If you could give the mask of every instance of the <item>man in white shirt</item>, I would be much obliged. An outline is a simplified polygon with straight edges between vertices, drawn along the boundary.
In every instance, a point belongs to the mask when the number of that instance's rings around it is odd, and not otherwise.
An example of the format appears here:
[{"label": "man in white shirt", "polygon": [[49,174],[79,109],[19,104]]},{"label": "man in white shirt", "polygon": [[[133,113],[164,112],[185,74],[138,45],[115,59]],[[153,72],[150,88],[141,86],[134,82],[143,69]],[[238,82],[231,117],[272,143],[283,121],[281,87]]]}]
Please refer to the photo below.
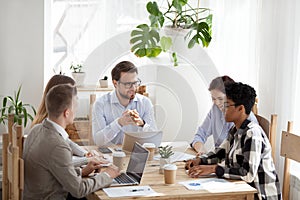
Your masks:
[{"label": "man in white shirt", "polygon": [[77,102],[77,92],[76,87],[66,84],[60,84],[50,89],[46,97],[46,105],[48,116],[42,123],[35,126],[31,129],[25,141],[24,146],[23,156],[25,168],[25,181],[23,199],[27,200],[43,199],[47,200],[66,199],[68,193],[77,198],[81,198],[101,188],[109,186],[112,182],[112,179],[119,175],[119,170],[114,166],[109,167],[103,172],[91,177],[81,178],[88,175],[95,170],[101,168],[101,162],[96,160],[91,160],[83,169],[75,168],[72,162],[72,150],[66,140],[68,136],[65,130],[67,125],[73,123],[74,116],[76,112]]},{"label": "man in white shirt", "polygon": [[154,117],[153,105],[147,97],[136,93],[137,88],[141,82],[138,78],[138,71],[135,65],[128,61],[122,61],[113,68],[111,73],[112,77],[112,80],[115,90],[102,96],[95,102],[93,110],[93,120],[92,127],[94,142],[99,146],[108,146],[111,144],[122,144],[125,131],[153,131],[157,129]]}]

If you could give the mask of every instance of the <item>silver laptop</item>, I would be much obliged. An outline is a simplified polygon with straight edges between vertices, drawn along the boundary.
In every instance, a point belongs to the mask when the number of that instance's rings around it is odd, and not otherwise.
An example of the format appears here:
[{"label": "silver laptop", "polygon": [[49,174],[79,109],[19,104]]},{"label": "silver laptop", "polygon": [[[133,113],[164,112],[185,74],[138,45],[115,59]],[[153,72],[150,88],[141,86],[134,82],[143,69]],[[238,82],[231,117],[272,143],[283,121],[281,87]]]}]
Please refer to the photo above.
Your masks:
[{"label": "silver laptop", "polygon": [[151,132],[125,132],[124,135],[122,146],[122,150],[127,152],[131,152],[133,149],[134,143],[137,142],[140,144],[149,143],[154,143],[157,149],[160,146],[162,138],[163,132],[161,131],[153,131]]},{"label": "silver laptop", "polygon": [[130,158],[126,172],[113,179],[113,184],[112,182],[111,186],[133,185],[137,185],[140,184],[140,183],[145,167],[148,157],[149,152],[137,142],[135,142]]}]

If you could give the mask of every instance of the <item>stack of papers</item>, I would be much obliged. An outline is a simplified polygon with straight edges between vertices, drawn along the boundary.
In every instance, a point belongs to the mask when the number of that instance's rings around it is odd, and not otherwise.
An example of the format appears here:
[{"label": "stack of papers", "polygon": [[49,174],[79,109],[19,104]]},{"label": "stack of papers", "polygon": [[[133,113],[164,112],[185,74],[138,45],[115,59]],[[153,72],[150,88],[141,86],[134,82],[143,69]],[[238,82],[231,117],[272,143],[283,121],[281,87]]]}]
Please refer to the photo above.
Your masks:
[{"label": "stack of papers", "polygon": [[187,189],[192,190],[205,190],[212,191],[212,192],[217,190],[221,192],[221,190],[228,191],[229,188],[233,188],[236,187],[235,184],[226,180],[217,178],[209,178],[205,179],[197,179],[189,181],[180,182],[178,183],[184,185]]},{"label": "stack of papers", "polygon": [[126,187],[118,187],[104,188],[103,191],[110,197],[117,197],[134,196],[157,196],[158,194],[149,186],[130,186]]}]

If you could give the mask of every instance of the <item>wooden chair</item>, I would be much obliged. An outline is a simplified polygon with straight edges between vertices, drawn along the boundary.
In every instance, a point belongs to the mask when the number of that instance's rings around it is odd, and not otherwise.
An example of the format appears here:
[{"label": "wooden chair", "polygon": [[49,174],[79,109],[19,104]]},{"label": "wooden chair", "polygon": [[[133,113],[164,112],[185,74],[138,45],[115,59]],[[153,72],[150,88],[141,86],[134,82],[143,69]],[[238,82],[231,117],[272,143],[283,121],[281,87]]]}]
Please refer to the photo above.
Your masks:
[{"label": "wooden chair", "polygon": [[272,114],[271,117],[271,121],[270,121],[264,117],[257,114],[255,114],[256,117],[259,124],[262,128],[266,134],[269,139],[272,149],[272,154],[273,160],[275,163],[276,140],[276,136],[277,120],[277,116],[276,114]]},{"label": "wooden chair", "polygon": [[94,144],[93,140],[92,129],[92,114],[94,102],[96,101],[96,94],[90,94],[90,98],[89,113],[89,141],[90,145],[93,145]]},{"label": "wooden chair", "polygon": [[274,162],[275,162],[276,140],[277,119],[277,115],[275,114],[271,114],[271,121],[270,121],[264,117],[258,114],[258,106],[257,108],[258,102],[258,98],[255,98],[255,103],[252,108],[252,111],[255,115],[259,124],[262,128],[266,134],[270,142],[272,149],[272,157]]},{"label": "wooden chair", "polygon": [[23,125],[14,125],[13,123],[14,119],[14,115],[9,115],[9,119],[8,127],[9,133],[5,133],[2,135],[3,139],[2,162],[3,167],[2,190],[2,199],[8,199],[17,200],[22,199],[22,192],[24,188],[24,162],[22,158],[23,148]]},{"label": "wooden chair", "polygon": [[288,120],[288,124],[287,131],[282,131],[281,146],[281,151],[280,155],[284,157],[285,158],[284,163],[283,183],[282,196],[284,200],[288,200],[289,199],[290,187],[290,160],[294,160],[295,161],[300,162],[300,156],[299,152],[300,146],[300,136],[292,134],[293,126],[293,122],[289,121]]},{"label": "wooden chair", "polygon": [[258,102],[258,98],[255,98],[255,102],[252,108],[252,112],[256,115],[258,114],[258,107],[257,106]]}]

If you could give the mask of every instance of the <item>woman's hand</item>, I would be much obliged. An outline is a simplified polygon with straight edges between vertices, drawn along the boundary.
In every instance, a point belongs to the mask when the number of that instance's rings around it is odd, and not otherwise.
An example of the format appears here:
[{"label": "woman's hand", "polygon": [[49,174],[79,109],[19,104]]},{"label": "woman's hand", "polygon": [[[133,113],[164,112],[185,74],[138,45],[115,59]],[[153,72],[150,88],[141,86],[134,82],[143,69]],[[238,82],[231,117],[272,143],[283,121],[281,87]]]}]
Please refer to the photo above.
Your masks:
[{"label": "woman's hand", "polygon": [[188,170],[193,167],[199,165],[201,163],[201,159],[199,157],[195,157],[197,158],[191,159],[186,161],[185,168],[187,170]]},{"label": "woman's hand", "polygon": [[200,176],[207,175],[214,173],[215,173],[216,169],[216,166],[218,165],[197,165],[199,166],[195,166],[189,169],[188,174],[190,177],[195,178],[199,178]]},{"label": "woman's hand", "polygon": [[194,143],[193,147],[194,149],[197,153],[196,157],[197,156],[201,156],[199,155],[205,154],[205,149],[204,144],[200,142],[196,142],[197,143]]}]

